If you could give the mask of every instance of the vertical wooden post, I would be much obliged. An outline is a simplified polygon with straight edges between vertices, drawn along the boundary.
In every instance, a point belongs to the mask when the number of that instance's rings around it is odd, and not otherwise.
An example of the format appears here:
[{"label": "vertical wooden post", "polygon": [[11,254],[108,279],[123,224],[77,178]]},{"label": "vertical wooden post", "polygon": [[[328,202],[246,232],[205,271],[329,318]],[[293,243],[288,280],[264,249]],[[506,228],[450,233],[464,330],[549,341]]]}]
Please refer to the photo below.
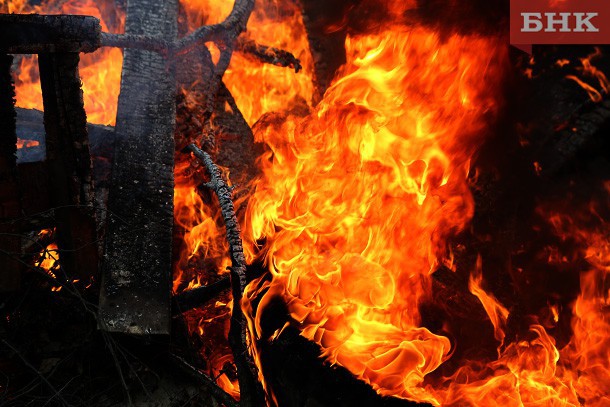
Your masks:
[{"label": "vertical wooden post", "polygon": [[78,278],[87,280],[91,277],[97,278],[99,257],[94,207],[94,199],[91,174],[91,163],[82,91],[78,69],[79,53],[40,53],[39,58],[40,77],[43,96],[47,159],[48,179],[52,205],[55,209],[57,241],[61,266],[70,278]]},{"label": "vertical wooden post", "polygon": [[12,56],[0,52],[0,291],[12,291],[18,289],[20,284],[20,265],[19,260],[21,249],[21,242],[18,228],[14,221],[20,213],[18,186],[16,174],[16,146],[17,142],[16,131],[16,115],[14,107],[14,98],[15,94],[11,76]]},{"label": "vertical wooden post", "polygon": [[[109,196],[105,255],[103,265],[103,281],[100,299],[100,325],[105,330],[136,334],[169,334],[170,322],[171,262],[173,214],[173,186],[175,107],[175,70],[166,57],[154,52],[125,49],[116,127],[116,140],[112,179]],[[177,37],[177,0],[128,0],[125,33],[157,36],[171,41]]]}]

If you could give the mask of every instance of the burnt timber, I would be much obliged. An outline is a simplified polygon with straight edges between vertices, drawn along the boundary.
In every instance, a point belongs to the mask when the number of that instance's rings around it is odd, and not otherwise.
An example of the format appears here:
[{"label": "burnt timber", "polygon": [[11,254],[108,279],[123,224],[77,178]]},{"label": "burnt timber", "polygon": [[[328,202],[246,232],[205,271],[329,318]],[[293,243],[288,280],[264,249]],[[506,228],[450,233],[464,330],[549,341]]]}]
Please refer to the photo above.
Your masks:
[{"label": "burnt timber", "polygon": [[[12,236],[3,251],[13,258],[20,258],[20,250],[15,251],[15,234],[36,230],[42,226],[26,218],[32,210],[52,212],[50,227],[56,227],[57,239],[63,272],[59,279],[97,279],[98,269],[97,227],[94,211],[94,199],[87,128],[78,65],[80,52],[93,52],[101,43],[101,28],[99,20],[93,17],[73,16],[0,15],[0,53],[39,53],[40,78],[43,97],[46,158],[45,162],[24,168],[17,165],[16,151],[15,112],[12,101],[14,94],[10,80],[11,64],[6,65],[7,59],[3,58],[2,75],[9,74],[8,83],[3,76],[3,84],[2,129],[4,133],[2,139],[13,146],[5,145],[2,149],[4,178],[19,187],[9,188],[10,194],[2,197],[3,221],[5,237]],[[39,189],[45,192],[34,198],[40,203],[30,206],[31,186],[40,186],[41,180],[48,187]],[[10,284],[3,289],[15,289],[16,285]],[[28,264],[21,264],[21,269],[26,268]],[[16,263],[10,261],[11,270]]]},{"label": "burnt timber", "polygon": [[17,233],[15,225],[7,219],[16,218],[19,214],[19,205],[11,198],[18,195],[18,186],[16,174],[16,114],[14,108],[14,89],[11,76],[10,69],[13,60],[12,56],[0,53],[0,193],[0,262],[3,266],[0,275],[0,291],[11,291],[19,288],[20,280],[20,266],[15,256],[20,252],[21,239]]},{"label": "burnt timber", "polygon": [[101,46],[101,27],[100,22],[97,18],[89,16],[63,15],[10,14],[0,14],[0,51],[15,54],[26,54],[72,52],[93,52]]},{"label": "burnt timber", "polygon": [[[125,49],[116,126],[115,157],[109,194],[106,242],[103,269],[102,291],[100,298],[100,326],[109,331],[137,334],[170,334],[170,297],[173,209],[173,186],[175,107],[175,71],[163,56],[155,52],[133,49]],[[177,35],[177,1],[158,2],[147,0],[130,0],[127,5],[126,34],[143,35],[159,35],[172,41]]]}]

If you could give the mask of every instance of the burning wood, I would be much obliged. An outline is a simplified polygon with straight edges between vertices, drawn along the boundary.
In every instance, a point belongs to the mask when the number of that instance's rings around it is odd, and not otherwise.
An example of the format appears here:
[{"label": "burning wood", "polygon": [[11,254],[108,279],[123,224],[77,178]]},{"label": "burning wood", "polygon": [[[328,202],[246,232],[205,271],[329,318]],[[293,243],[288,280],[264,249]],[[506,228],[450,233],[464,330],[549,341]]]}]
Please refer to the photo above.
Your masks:
[{"label": "burning wood", "polygon": [[246,268],[246,261],[243,251],[240,227],[236,216],[233,202],[231,196],[233,191],[222,178],[220,170],[213,162],[208,154],[202,151],[192,143],[187,149],[191,152],[203,163],[210,175],[210,181],[204,185],[213,190],[218,198],[226,228],[226,235],[229,246],[232,264],[230,268],[233,304],[231,315],[231,326],[228,339],[233,351],[239,380],[241,404],[245,406],[255,406],[263,404],[262,389],[258,389],[259,385],[257,381],[258,373],[248,349],[247,330],[247,323],[241,308],[241,300],[247,285]]},{"label": "burning wood", "polygon": [[[607,296],[610,158],[602,135],[610,123],[606,49],[586,56],[575,49],[539,48],[530,61],[510,51],[498,32],[506,21],[480,27],[465,16],[475,9],[458,0],[444,11],[411,2],[369,0],[328,4],[238,0],[233,4],[211,0],[177,0],[159,5],[146,0],[129,0],[124,33],[102,21],[99,45],[126,49],[116,128],[116,141],[105,240],[105,278],[98,310],[67,280],[58,285],[60,301],[72,296],[103,329],[144,335],[172,333],[173,353],[165,366],[177,366],[204,387],[199,393],[226,405],[281,405],[501,405],[544,404],[602,406],[608,404],[609,338]],[[80,106],[74,129],[63,120],[75,105],[74,92],[53,104],[50,78],[74,91],[75,53],[40,57],[47,124],[47,140],[18,132],[4,139],[5,184],[15,186],[13,155],[17,137],[40,144],[23,148],[22,157],[46,148],[52,161],[59,132],[82,140],[85,126]],[[116,344],[122,340],[101,331],[127,400],[137,396],[133,383],[141,382],[142,393],[150,393],[144,369]],[[48,192],[54,205],[63,197],[89,199],[88,156],[70,143],[59,178],[76,170],[79,189]],[[17,238],[4,223],[2,247],[16,246]],[[73,267],[61,250],[72,237],[59,240],[60,266]],[[118,83],[103,93],[91,92],[103,100],[118,94]],[[29,46],[41,50],[54,46],[42,37]],[[0,117],[13,129],[12,99],[8,115]],[[5,348],[19,356],[19,347],[5,340]],[[60,75],[52,68],[64,64],[70,75]],[[22,164],[16,175],[35,172]],[[47,390],[61,388],[57,383],[43,382]],[[71,31],[67,43],[60,46],[75,47]],[[41,370],[22,359],[33,374]],[[173,295],[170,302],[170,270],[173,274]],[[52,265],[50,255],[39,264]],[[96,116],[100,106],[87,108]]]}]

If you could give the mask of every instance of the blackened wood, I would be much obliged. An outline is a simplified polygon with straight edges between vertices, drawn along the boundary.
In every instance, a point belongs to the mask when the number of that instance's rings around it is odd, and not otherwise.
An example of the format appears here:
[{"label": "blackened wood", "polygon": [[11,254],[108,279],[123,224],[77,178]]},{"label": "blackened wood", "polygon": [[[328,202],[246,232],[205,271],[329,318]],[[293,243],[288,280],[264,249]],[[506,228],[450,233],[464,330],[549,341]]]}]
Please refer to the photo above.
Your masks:
[{"label": "blackened wood", "polygon": [[265,315],[274,320],[263,321],[264,326],[273,326],[275,330],[265,331],[264,338],[268,338],[273,332],[282,329],[280,335],[272,340],[261,341],[260,348],[261,363],[267,385],[274,396],[276,406],[287,407],[318,406],[349,407],[361,406],[372,407],[431,407],[426,403],[421,403],[393,397],[384,397],[377,394],[370,385],[358,379],[344,367],[329,364],[323,356],[319,346],[301,335],[299,329],[293,326],[282,328],[286,320],[286,316],[278,313],[276,308],[285,306],[272,304],[265,307]]},{"label": "blackened wood", "polygon": [[[17,108],[17,138],[35,144],[30,147],[23,147],[17,150],[17,169],[20,189],[21,209],[21,215],[18,229],[22,232],[37,231],[42,229],[54,227],[54,211],[49,196],[49,186],[47,181],[46,152],[46,140],[42,110]],[[87,123],[87,127],[93,170],[92,176],[95,187],[95,202],[98,230],[103,229],[106,216],[107,194],[110,181],[110,172],[114,149],[114,141],[115,133],[113,127]]]},{"label": "blackened wood", "polygon": [[173,42],[167,40],[154,34],[150,35],[128,34],[121,34],[107,33],[103,32],[101,37],[102,39],[102,46],[124,48],[130,48],[157,52],[168,56],[174,45]]},{"label": "blackened wood", "polygon": [[237,407],[239,404],[227,393],[220,387],[211,378],[181,357],[176,355],[171,355],[171,360],[181,369],[202,384],[205,389],[211,393],[216,400],[220,402],[226,407]]},{"label": "blackened wood", "polygon": [[214,298],[223,292],[228,291],[231,287],[230,277],[225,277],[215,282],[199,287],[184,291],[172,298],[172,315],[178,315],[192,309],[201,307]]},{"label": "blackened wood", "polygon": [[540,168],[542,168],[542,175],[546,177],[551,176],[561,169],[564,165],[576,156],[576,154],[596,136],[600,134],[600,130],[610,123],[610,100],[606,100],[597,104],[590,106],[588,109],[574,117],[571,122],[560,131],[553,135],[552,139],[545,147],[541,154],[540,161]]},{"label": "blackened wood", "polygon": [[[345,41],[347,30],[345,19],[354,3],[352,0],[302,0],[304,25],[307,31],[308,40],[314,64],[314,79],[317,91],[314,97],[314,104],[319,101],[330,84],[337,69],[346,62],[345,47]],[[328,27],[339,27],[330,33]]]},{"label": "blackened wood", "polygon": [[46,136],[46,161],[51,205],[55,208],[54,213],[61,266],[69,277],[79,278],[85,281],[91,278],[98,279],[98,255],[96,225],[94,213],[94,198],[91,172],[91,164],[81,82],[78,72],[79,55],[75,53],[53,53],[39,55],[40,78],[42,87]]},{"label": "blackened wood", "polygon": [[293,54],[288,51],[257,43],[253,40],[242,36],[237,39],[236,50],[237,50],[250,58],[265,63],[283,67],[288,67],[294,69],[297,74],[302,68],[300,61]]},{"label": "blackened wood", "polygon": [[[112,179],[109,195],[109,213],[103,269],[102,293],[100,299],[100,325],[104,330],[137,334],[170,334],[170,297],[173,208],[173,183],[175,107],[175,71],[159,53],[128,48],[125,52],[116,126],[116,141]],[[127,7],[126,34],[160,36],[171,42],[177,35],[177,1],[130,0]]]},{"label": "blackened wood", "polygon": [[58,15],[14,14],[0,14],[0,52],[23,54],[58,52],[92,52],[101,46],[101,29],[100,20],[92,16]]},{"label": "blackened wood", "polygon": [[247,322],[241,307],[241,301],[247,284],[246,263],[241,236],[241,232],[232,198],[232,190],[222,178],[220,169],[212,160],[210,155],[201,150],[195,144],[189,144],[188,149],[206,167],[211,179],[205,185],[214,191],[218,199],[226,229],[226,237],[229,247],[229,252],[231,260],[230,274],[233,302],[228,340],[232,351],[235,364],[237,368],[237,373],[240,390],[240,406],[258,406],[264,404],[264,395],[262,387],[258,380],[258,370],[248,349],[247,329]]},{"label": "blackened wood", "polygon": [[46,162],[32,162],[18,165],[17,169],[20,188],[20,195],[22,212],[19,221],[19,228],[21,232],[38,231],[44,229],[55,227],[55,217],[51,195],[51,187],[48,181],[48,172]]},{"label": "blackened wood", "polygon": [[12,56],[0,53],[0,291],[12,291],[18,289],[20,284],[20,266],[18,260],[20,256],[21,240],[17,232],[16,225],[11,221],[19,215],[20,209],[16,168],[16,114],[14,108],[14,87],[12,82],[11,73]]}]

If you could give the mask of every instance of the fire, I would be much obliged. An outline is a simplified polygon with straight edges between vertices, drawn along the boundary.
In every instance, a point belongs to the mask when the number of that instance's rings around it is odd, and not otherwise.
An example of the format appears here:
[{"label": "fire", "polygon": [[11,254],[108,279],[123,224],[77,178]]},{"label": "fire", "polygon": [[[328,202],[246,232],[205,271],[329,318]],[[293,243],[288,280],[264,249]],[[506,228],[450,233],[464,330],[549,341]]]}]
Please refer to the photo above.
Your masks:
[{"label": "fire", "polygon": [[572,80],[581,86],[588,94],[592,101],[598,103],[603,99],[603,94],[608,94],[610,88],[610,84],[604,72],[595,67],[592,62],[594,60],[602,55],[600,48],[596,47],[595,48],[594,52],[584,58],[581,58],[580,61],[582,66],[576,69],[585,77],[596,81],[600,89],[599,90],[594,86],[586,82],[582,79],[574,75],[569,75],[565,78]]},{"label": "fire", "polygon": [[[282,110],[301,101],[311,105],[314,91],[313,82],[313,62],[310,52],[305,28],[299,6],[296,1],[256,0],[254,9],[247,26],[246,35],[259,43],[290,51],[301,61],[304,70],[297,75],[288,69],[271,65],[263,65],[257,61],[253,61],[238,52],[234,54],[229,67],[224,76],[224,81],[234,97],[244,117],[251,126],[265,113]],[[182,3],[187,12],[189,28],[194,29],[204,24],[220,23],[231,11],[234,2],[215,0],[183,0]],[[213,47],[210,51],[215,55],[216,51]]]},{"label": "fire", "polygon": [[[115,124],[122,66],[122,50],[114,48],[102,48],[91,54],[81,54],[81,60],[79,66],[80,74],[83,84],[84,104],[87,115],[88,122],[110,125]],[[124,16],[122,12],[115,10],[112,2],[96,2],[92,0],[71,0],[63,1],[45,0],[37,5],[30,5],[26,0],[0,0],[0,8],[5,2],[10,13],[71,14],[95,16],[101,20],[103,32],[123,32]],[[19,56],[15,77],[16,105],[19,107],[43,110],[42,96],[38,71],[37,56]]]},{"label": "fire", "polygon": [[17,141],[17,149],[35,147],[40,145],[39,141],[35,140],[22,139],[18,138]]},{"label": "fire", "polygon": [[[414,1],[379,4],[393,21],[348,35],[345,45],[347,60],[318,105],[314,106],[313,63],[299,6],[292,1],[258,0],[246,35],[262,44],[289,50],[301,59],[304,69],[301,73],[252,61],[236,52],[224,79],[256,136],[269,149],[258,161],[262,174],[251,186],[243,229],[247,260],[263,260],[272,278],[253,282],[248,288],[242,306],[249,317],[251,344],[276,338],[281,332],[265,333],[262,328],[266,307],[278,297],[287,305],[292,321],[305,337],[319,344],[326,360],[345,367],[381,394],[450,406],[610,406],[610,339],[608,273],[610,269],[609,227],[603,219],[580,221],[560,211],[546,217],[558,236],[574,238],[586,269],[573,271],[580,275],[580,292],[570,305],[571,336],[564,343],[555,337],[554,327],[568,316],[558,304],[547,304],[547,319],[534,315],[525,332],[510,336],[507,326],[513,311],[488,289],[481,258],[471,272],[468,289],[482,304],[498,345],[495,360],[467,360],[446,378],[432,373],[450,359],[455,345],[449,337],[422,326],[419,305],[432,297],[431,275],[441,264],[455,270],[450,240],[469,227],[475,208],[468,181],[471,160],[486,137],[502,103],[498,91],[507,61],[503,39],[436,31],[416,24],[402,25],[399,21]],[[198,165],[185,160],[176,164],[175,221],[184,241],[174,265],[174,293],[216,280],[230,264],[217,207],[208,193],[197,188],[202,178]],[[208,373],[228,392],[237,397],[239,392],[226,341],[230,301],[226,298],[185,315],[191,333],[215,343],[201,347]],[[104,49],[81,58],[85,105],[90,122],[114,124],[122,58],[120,50]],[[0,1],[11,12],[30,12],[86,14],[102,18],[104,31],[121,32],[124,19],[121,11],[87,0],[60,2],[43,1],[40,6],[29,6],[24,0]],[[182,0],[189,29],[224,20],[233,3],[218,0]],[[20,58],[16,78],[18,106],[43,109],[34,58]],[[581,75],[596,82],[595,86],[570,76],[588,91],[593,100],[600,100],[609,87],[606,76],[592,64],[597,52],[581,60]],[[56,246],[48,245],[37,265],[51,273],[57,267]],[[548,247],[547,262],[572,264],[559,247]]]},{"label": "fire", "polygon": [[[303,70],[298,74],[288,69],[253,61],[238,52],[234,53],[229,67],[223,79],[248,123],[253,124],[262,114],[299,104],[311,105],[313,94],[313,64],[301,14],[296,2],[287,1],[261,0],[256,2],[255,8],[247,27],[247,35],[261,44],[288,50],[301,60]],[[183,245],[180,250],[179,259],[175,262],[173,292],[178,292],[212,282],[220,275],[225,274],[230,263],[227,244],[222,232],[219,209],[214,200],[204,198],[197,188],[203,179],[196,164],[179,155],[175,171],[174,212],[176,225],[183,231]],[[182,0],[186,15],[186,23],[191,31],[205,24],[217,23],[225,19],[233,6],[232,2],[213,0]],[[223,353],[202,351],[209,362],[208,373],[213,377],[218,377],[218,383],[230,394],[238,396],[238,387],[235,375],[230,376],[225,373],[225,365],[232,360],[229,349],[225,348]],[[228,324],[230,305],[224,304],[217,307],[226,310],[220,317],[213,319],[194,316],[186,317],[190,332],[217,332],[220,320]],[[208,44],[212,57],[217,56],[217,49]],[[194,313],[200,315],[211,311],[207,310]],[[188,103],[189,99],[188,91],[184,91]],[[215,341],[215,346],[219,346],[223,341]]]},{"label": "fire", "polygon": [[[528,336],[509,344],[504,350],[500,350],[498,359],[483,365],[473,363],[460,368],[455,374],[436,387],[444,405],[541,406],[606,406],[610,401],[610,330],[609,315],[610,293],[607,288],[607,280],[610,269],[610,245],[607,238],[610,228],[610,224],[602,218],[594,219],[587,215],[596,212],[579,209],[580,219],[561,212],[548,214],[549,208],[541,209],[541,213],[553,226],[558,236],[566,240],[575,240],[574,244],[580,248],[575,258],[585,260],[587,264],[580,272],[580,292],[572,307],[572,336],[568,344],[558,349],[556,341],[542,325],[531,324]],[[552,307],[555,322],[558,322],[557,310]]]},{"label": "fire", "polygon": [[487,293],[482,286],[482,282],[483,278],[482,273],[482,261],[480,255],[477,259],[476,270],[470,277],[469,286],[471,293],[477,297],[482,304],[488,316],[494,327],[494,335],[496,340],[502,344],[505,337],[504,328],[510,312],[491,294]]},{"label": "fire", "polygon": [[[53,278],[57,278],[55,272],[60,268],[58,247],[56,243],[51,243],[41,251],[39,259],[36,261],[35,266],[42,269]],[[44,230],[39,233],[39,236],[51,235],[55,231],[48,230]]]},{"label": "fire", "polygon": [[438,265],[451,260],[447,239],[465,228],[473,214],[473,200],[466,181],[471,157],[482,138],[487,122],[498,110],[498,100],[489,84],[501,80],[504,51],[497,40],[453,34],[443,42],[437,33],[424,28],[393,26],[378,34],[351,36],[346,40],[347,62],[312,114],[302,119],[293,116],[255,128],[257,137],[272,149],[260,161],[264,174],[249,204],[246,229],[251,243],[266,237],[264,256],[273,276],[255,316],[256,335],[260,335],[260,318],[267,303],[277,296],[283,299],[304,336],[320,344],[327,359],[344,366],[385,395],[394,395],[439,404],[438,395],[422,386],[423,379],[448,357],[451,345],[448,339],[420,326],[418,303],[429,294],[430,274]]}]

